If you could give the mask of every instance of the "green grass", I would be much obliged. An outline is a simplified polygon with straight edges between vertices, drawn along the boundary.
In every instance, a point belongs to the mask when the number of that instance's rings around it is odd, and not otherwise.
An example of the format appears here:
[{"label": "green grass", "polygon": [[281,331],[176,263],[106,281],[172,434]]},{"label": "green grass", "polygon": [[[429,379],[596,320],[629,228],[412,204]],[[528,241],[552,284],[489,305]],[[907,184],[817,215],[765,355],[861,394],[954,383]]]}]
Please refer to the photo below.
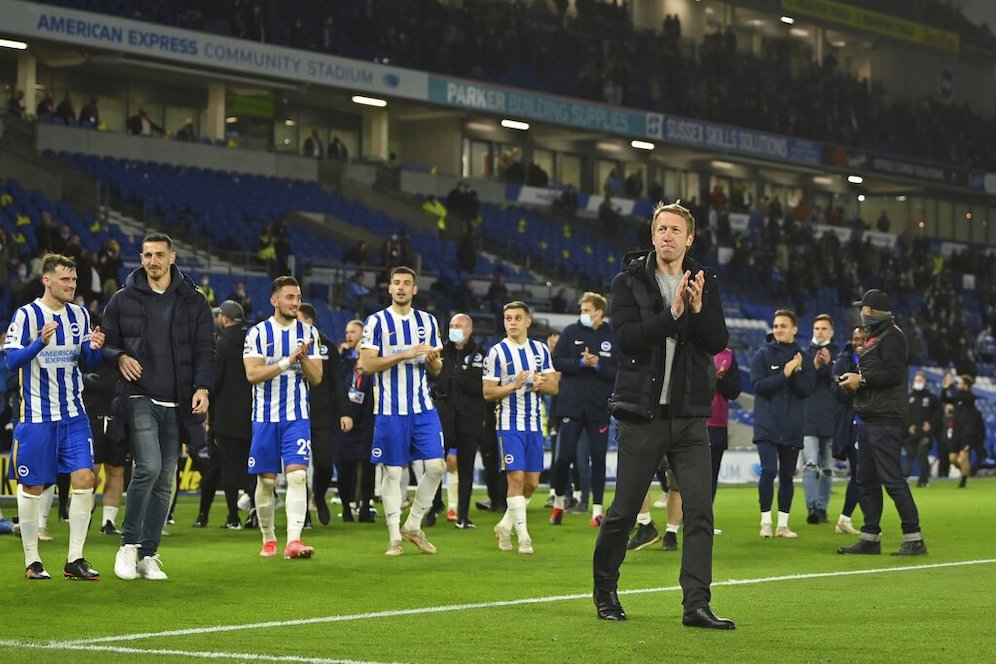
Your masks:
[{"label": "green grass", "polygon": [[[978,479],[960,491],[953,482],[939,482],[915,491],[930,555],[915,559],[839,556],[834,550],[855,538],[834,534],[832,525],[810,526],[804,522],[802,488],[797,487],[792,526],[801,534],[798,540],[760,540],[755,487],[722,487],[716,501],[717,526],[725,532],[715,539],[713,608],[737,621],[737,631],[721,633],[683,628],[677,578],[680,555],[653,549],[630,553],[622,571],[621,590],[662,589],[621,596],[630,619],[624,623],[598,622],[590,598],[590,561],[595,532],[582,517],[570,515],[559,529],[546,525],[547,512],[540,504],[529,509],[535,556],[498,552],[491,531],[497,516],[476,512],[477,530],[460,531],[443,521],[427,532],[440,551],[436,556],[420,555],[408,546],[404,557],[385,558],[386,531],[382,523],[317,525],[304,538],[318,549],[314,560],[259,559],[259,533],[221,530],[222,500],[218,500],[208,529],[191,529],[196,507],[193,499],[185,497],[160,551],[170,580],[121,582],[112,575],[117,540],[91,532],[86,557],[104,574],[101,582],[26,582],[19,539],[0,538],[0,583],[8,608],[3,639],[35,644],[57,642],[52,650],[0,642],[0,662],[134,662],[136,653],[80,650],[62,642],[124,635],[229,625],[230,631],[102,641],[100,647],[150,650],[146,662],[200,661],[180,651],[237,662],[233,654],[387,662],[489,662],[493,661],[602,662],[701,661],[882,662],[995,661],[996,643],[993,627],[996,581],[996,480]],[[576,599],[267,627],[250,624],[557,596],[586,595]],[[58,572],[65,556],[67,525],[52,523],[55,539],[40,548],[50,572]],[[884,551],[894,550],[900,543],[898,520],[890,501],[886,499]],[[830,516],[835,517],[842,501],[843,485],[835,485]],[[982,560],[979,564],[920,569],[916,566]],[[831,573],[842,575],[778,580],[770,577]],[[722,585],[723,580],[753,580],[757,583]],[[846,572],[881,569],[898,571],[851,574]]]}]

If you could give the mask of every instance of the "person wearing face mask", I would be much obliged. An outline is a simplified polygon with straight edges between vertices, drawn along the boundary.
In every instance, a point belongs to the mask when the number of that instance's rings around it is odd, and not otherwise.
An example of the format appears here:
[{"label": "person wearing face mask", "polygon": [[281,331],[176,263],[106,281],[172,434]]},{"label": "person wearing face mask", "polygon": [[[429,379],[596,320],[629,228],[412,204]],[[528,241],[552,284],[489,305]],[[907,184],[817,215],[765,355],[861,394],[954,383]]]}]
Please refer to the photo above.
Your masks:
[{"label": "person wearing face mask", "polygon": [[203,294],[207,300],[209,305],[213,308],[216,304],[216,292],[210,284],[210,277],[206,274],[201,274],[200,281],[197,290]]},{"label": "person wearing face mask", "polygon": [[904,445],[907,455],[903,471],[905,477],[911,476],[914,460],[919,463],[919,477],[917,486],[922,488],[928,486],[930,474],[929,450],[936,431],[940,431],[941,419],[941,400],[927,388],[926,374],[922,371],[916,371],[911,384],[912,391],[908,398],[909,412],[906,435],[904,439]]},{"label": "person wearing face mask", "polygon": [[557,457],[554,468],[554,486],[556,494],[550,520],[551,525],[560,525],[564,512],[566,491],[571,463],[575,461],[582,432],[586,433],[590,449],[592,509],[591,526],[598,527],[602,521],[609,425],[610,421],[608,402],[614,385],[618,363],[618,353],[612,331],[605,319],[608,303],[603,295],[593,292],[584,292],[579,301],[580,313],[578,322],[565,327],[553,351],[553,367],[562,374],[561,389],[556,402],[555,417],[561,418],[558,433]]},{"label": "person wearing face mask", "polygon": [[826,523],[833,473],[832,449],[834,426],[834,400],[831,390],[833,360],[839,350],[832,340],[834,329],[832,318],[827,314],[820,314],[814,318],[812,341],[806,353],[806,361],[811,363],[815,371],[814,392],[806,399],[804,407],[803,446],[803,482],[808,513],[806,522],[810,524]]},{"label": "person wearing face mask", "polygon": [[[443,370],[432,379],[436,405],[440,418],[446,450],[447,486],[448,502],[447,519],[455,522],[456,528],[467,529],[476,527],[469,517],[469,509],[473,486],[474,461],[484,435],[486,413],[482,387],[482,371],[486,351],[481,343],[473,334],[473,320],[466,313],[457,313],[449,321],[448,340],[442,345]],[[440,486],[432,514],[442,509]],[[435,521],[426,514],[425,526]]]},{"label": "person wearing face mask", "polygon": [[880,522],[883,509],[882,487],[886,490],[896,507],[900,517],[904,543],[891,555],[906,556],[926,555],[927,551],[920,529],[919,513],[911,492],[902,472],[900,457],[904,429],[908,415],[908,397],[906,385],[909,357],[909,345],[903,332],[892,319],[890,297],[881,290],[871,289],[853,306],[860,307],[861,322],[869,337],[860,355],[857,370],[840,374],[839,386],[854,395],[854,407],[862,422],[858,438],[858,479],[861,489],[862,510],[865,517],[859,540],[851,546],[838,548],[838,554],[881,554],[881,531]]},{"label": "person wearing face mask", "polygon": [[852,524],[852,513],[859,503],[860,487],[857,480],[858,454],[856,442],[861,419],[855,414],[853,403],[853,393],[843,389],[838,382],[841,375],[857,371],[859,357],[867,339],[867,334],[863,327],[857,326],[852,330],[850,343],[840,352],[835,360],[832,371],[833,384],[831,390],[836,402],[835,414],[836,424],[834,432],[833,449],[834,458],[847,461],[849,468],[849,479],[845,493],[843,506],[835,527],[836,534],[860,534]]},{"label": "person wearing face mask", "polygon": [[[775,311],[771,334],[766,345],[761,347],[752,358],[750,376],[755,393],[755,419],[753,441],[758,448],[761,470],[758,486],[761,515],[760,537],[765,538],[775,537],[796,538],[798,534],[788,528],[789,517],[794,491],[793,479],[799,452],[803,445],[803,427],[804,401],[813,393],[815,381],[814,364],[796,343],[797,318],[793,310],[782,309]],[[771,508],[774,496],[774,479],[779,478],[777,529],[773,533]]]}]

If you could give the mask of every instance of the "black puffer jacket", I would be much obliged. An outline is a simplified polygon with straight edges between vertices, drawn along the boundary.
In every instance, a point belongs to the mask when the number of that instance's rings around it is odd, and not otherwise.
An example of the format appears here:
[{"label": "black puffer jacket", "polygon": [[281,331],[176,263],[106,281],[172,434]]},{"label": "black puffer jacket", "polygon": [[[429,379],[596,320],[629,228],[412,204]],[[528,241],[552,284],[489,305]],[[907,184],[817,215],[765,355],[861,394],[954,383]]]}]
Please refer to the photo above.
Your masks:
[{"label": "black puffer jacket", "polygon": [[[175,294],[171,333],[172,351],[181,426],[181,441],[196,449],[203,444],[203,415],[195,419],[191,412],[193,394],[198,389],[212,389],[214,380],[215,348],[211,310],[205,298],[195,287],[192,281],[173,264],[170,290]],[[119,355],[126,354],[147,365],[145,358],[151,351],[146,343],[147,329],[146,307],[158,296],[149,286],[145,269],[139,267],[128,276],[124,287],[112,296],[105,310],[102,324],[106,337],[103,353],[106,360],[116,366]],[[121,378],[118,382],[114,408],[115,419],[110,434],[116,441],[124,438],[124,407],[129,396],[136,393],[135,385]]]},{"label": "black puffer jacket", "polygon": [[868,327],[868,339],[859,359],[859,370],[862,377],[862,384],[856,392],[853,401],[855,410],[862,420],[872,424],[904,428],[909,413],[907,385],[909,356],[909,346],[904,333],[889,319]]},{"label": "black puffer jacket", "polygon": [[842,388],[837,382],[836,378],[845,373],[858,371],[858,365],[855,352],[852,345],[848,343],[835,359],[832,370],[832,378],[831,393],[836,401],[834,410],[835,424],[832,452],[833,456],[838,459],[845,459],[849,448],[855,445],[857,438],[857,426],[853,404],[853,393]]},{"label": "black puffer jacket", "polygon": [[712,356],[725,348],[729,339],[720,298],[717,274],[689,257],[684,258],[682,269],[695,275],[703,269],[705,278],[702,310],[694,315],[689,308],[675,321],[665,305],[656,281],[656,253],[652,251],[630,252],[624,256],[622,271],[614,278],[611,289],[611,327],[620,352],[614,392],[609,401],[610,413],[622,420],[651,421],[657,413],[663,386],[666,341],[668,337],[677,337],[671,375],[670,413],[676,417],[709,417],[715,388],[715,372]]}]

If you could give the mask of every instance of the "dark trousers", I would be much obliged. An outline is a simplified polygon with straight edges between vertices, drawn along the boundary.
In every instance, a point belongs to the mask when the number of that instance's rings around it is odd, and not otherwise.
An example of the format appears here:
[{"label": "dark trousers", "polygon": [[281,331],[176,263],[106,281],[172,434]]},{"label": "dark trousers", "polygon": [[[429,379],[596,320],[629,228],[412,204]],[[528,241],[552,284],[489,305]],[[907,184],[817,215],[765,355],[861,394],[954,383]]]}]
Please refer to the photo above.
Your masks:
[{"label": "dark trousers", "polygon": [[711,598],[713,531],[710,472],[711,467],[708,435],[704,418],[679,418],[659,417],[651,422],[621,422],[618,429],[618,468],[615,498],[600,527],[593,556],[593,575],[595,588],[603,590],[616,590],[620,567],[625,557],[628,538],[655,472],[666,454],[681,488],[684,519],[684,534],[679,581],[683,591],[683,604],[686,611],[707,607]]},{"label": "dark trousers", "polygon": [[458,520],[469,521],[469,508],[473,490],[474,471],[477,452],[479,444],[477,438],[467,435],[463,435],[458,437],[457,446],[458,488]]},{"label": "dark trousers", "polygon": [[209,440],[207,446],[191,457],[193,468],[199,472],[201,477],[200,484],[200,501],[199,514],[206,518],[209,514],[215,495],[220,483],[221,471],[217,448],[213,440]]},{"label": "dark trousers", "polygon": [[881,533],[880,521],[883,509],[882,487],[886,490],[896,507],[900,517],[902,532],[906,534],[918,533],[920,529],[918,511],[911,492],[902,472],[900,464],[900,453],[902,445],[902,429],[863,422],[859,430],[858,443],[858,479],[861,489],[860,501],[864,517],[863,533],[877,535]]},{"label": "dark trousers", "polygon": [[351,510],[350,503],[354,501],[358,504],[358,508],[361,515],[368,509],[373,498],[374,492],[375,468],[367,459],[358,459],[354,460],[345,460],[336,462],[339,495],[345,513]]},{"label": "dark trousers", "polygon": [[606,459],[608,447],[608,422],[593,421],[584,416],[577,418],[563,418],[558,433],[557,456],[555,466],[555,489],[557,495],[565,495],[569,481],[570,467],[572,463],[580,464],[578,458],[578,444],[583,432],[587,436],[591,465],[591,499],[594,504],[603,504],[606,470]]},{"label": "dark trousers", "polygon": [[500,470],[500,462],[498,452],[497,434],[493,426],[489,426],[485,431],[480,443],[480,454],[485,470],[485,478],[489,499],[493,510],[504,511],[506,505],[507,483],[505,476]]},{"label": "dark trousers", "polygon": [[912,474],[914,461],[918,463],[919,477],[921,482],[929,481],[930,473],[929,451],[932,441],[930,435],[919,434],[907,435],[903,442],[903,446],[906,452],[906,458],[903,470],[904,477],[908,477]]},{"label": "dark trousers", "polygon": [[718,479],[725,450],[728,448],[728,429],[725,427],[713,426],[707,426],[710,443],[710,449],[712,465],[712,498],[715,499],[718,487]]},{"label": "dark trousers", "polygon": [[851,517],[856,506],[858,506],[861,492],[861,487],[858,481],[857,475],[858,469],[858,451],[853,443],[846,448],[845,452],[849,467],[849,476],[841,514],[847,517]]},{"label": "dark trousers", "polygon": [[333,463],[333,432],[331,428],[316,428],[312,426],[312,463],[313,467],[312,480],[312,497],[314,504],[325,500],[325,495],[332,481]]},{"label": "dark trousers", "polygon": [[238,493],[240,489],[247,493],[254,502],[254,498],[256,479],[248,473],[248,459],[250,451],[251,439],[216,435],[216,440],[221,471],[221,483],[224,491],[228,513],[227,518],[229,523],[239,522],[238,503]]},{"label": "dark trousers", "polygon": [[762,471],[758,483],[760,510],[766,512],[771,510],[774,494],[774,482],[776,475],[779,481],[778,502],[778,511],[786,513],[790,512],[794,493],[793,477],[795,473],[800,448],[787,445],[780,445],[765,441],[756,442]]}]

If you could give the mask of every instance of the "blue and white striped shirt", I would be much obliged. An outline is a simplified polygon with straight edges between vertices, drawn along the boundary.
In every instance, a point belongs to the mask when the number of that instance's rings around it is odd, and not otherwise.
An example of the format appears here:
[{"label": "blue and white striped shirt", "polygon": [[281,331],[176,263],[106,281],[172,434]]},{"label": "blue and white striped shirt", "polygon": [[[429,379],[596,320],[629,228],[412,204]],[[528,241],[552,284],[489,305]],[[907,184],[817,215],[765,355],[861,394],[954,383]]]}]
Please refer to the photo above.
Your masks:
[{"label": "blue and white striped shirt", "polygon": [[[425,343],[434,348],[442,349],[437,321],[431,314],[414,308],[405,316],[400,316],[388,308],[368,316],[365,325],[360,348],[378,349],[378,356],[387,357],[402,353],[414,346]],[[427,370],[422,356],[412,360],[406,360],[377,374],[374,389],[374,413],[378,415],[406,415],[433,410],[434,406],[430,394]]]},{"label": "blue and white striped shirt", "polygon": [[[299,363],[295,363],[272,379],[253,385],[253,403],[252,422],[283,422],[309,418],[309,400],[310,388]],[[288,327],[283,327],[272,317],[255,325],[247,332],[242,358],[263,358],[266,365],[272,365],[289,356],[298,345],[311,340],[312,344],[308,357],[312,359],[321,359],[321,345],[317,331],[311,325],[295,320]]]},{"label": "blue and white striped shirt", "polygon": [[[39,348],[30,363],[19,367],[20,421],[30,423],[59,421],[85,414],[82,398],[83,378],[80,368],[81,356],[94,354],[93,363],[99,362],[99,351],[91,351],[89,345],[91,334],[89,313],[83,307],[69,303],[61,310],[54,312],[37,299],[16,311],[8,329],[4,348],[9,352],[31,348],[34,343]],[[40,341],[41,329],[52,320],[60,323],[49,343],[43,346]]]},{"label": "blue and white striped shirt", "polygon": [[[500,385],[507,385],[515,382],[516,376],[523,371],[546,374],[554,373],[550,353],[546,345],[540,341],[528,340],[520,346],[507,337],[490,348],[483,371],[483,379],[496,382]],[[531,390],[528,382],[515,392],[501,399],[498,403],[496,413],[498,430],[542,432],[542,395]]]}]

